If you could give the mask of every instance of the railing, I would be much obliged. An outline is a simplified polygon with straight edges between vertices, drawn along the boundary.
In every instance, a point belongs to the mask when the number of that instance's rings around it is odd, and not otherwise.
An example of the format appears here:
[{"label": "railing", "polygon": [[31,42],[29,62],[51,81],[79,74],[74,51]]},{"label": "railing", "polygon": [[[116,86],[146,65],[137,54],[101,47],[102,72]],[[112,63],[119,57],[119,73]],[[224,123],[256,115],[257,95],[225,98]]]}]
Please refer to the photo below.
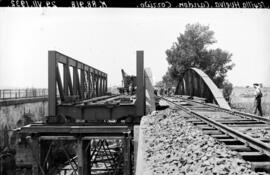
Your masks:
[{"label": "railing", "polygon": [[48,95],[48,89],[42,88],[44,89],[28,88],[26,89],[0,89],[0,100],[17,99],[27,98],[42,97],[47,97]]}]

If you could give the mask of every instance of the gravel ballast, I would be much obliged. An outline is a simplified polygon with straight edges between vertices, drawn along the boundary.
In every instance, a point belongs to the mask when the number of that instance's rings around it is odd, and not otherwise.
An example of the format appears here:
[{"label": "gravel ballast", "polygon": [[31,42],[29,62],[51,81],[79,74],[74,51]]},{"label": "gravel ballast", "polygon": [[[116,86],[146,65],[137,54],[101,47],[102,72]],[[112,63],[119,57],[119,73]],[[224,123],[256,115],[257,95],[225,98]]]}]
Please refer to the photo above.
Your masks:
[{"label": "gravel ballast", "polygon": [[213,138],[207,135],[204,135],[201,130],[191,124],[186,122],[184,118],[187,114],[182,111],[171,109],[167,109],[163,111],[154,112],[150,115],[144,116],[141,121],[140,132],[142,134],[141,145],[142,159],[139,163],[143,164],[141,174],[147,175],[154,174],[179,175],[198,175],[202,174],[205,175],[218,174],[230,175],[267,174],[265,173],[256,173],[251,170],[251,164],[240,158],[237,152],[229,150],[224,144],[217,141]]}]

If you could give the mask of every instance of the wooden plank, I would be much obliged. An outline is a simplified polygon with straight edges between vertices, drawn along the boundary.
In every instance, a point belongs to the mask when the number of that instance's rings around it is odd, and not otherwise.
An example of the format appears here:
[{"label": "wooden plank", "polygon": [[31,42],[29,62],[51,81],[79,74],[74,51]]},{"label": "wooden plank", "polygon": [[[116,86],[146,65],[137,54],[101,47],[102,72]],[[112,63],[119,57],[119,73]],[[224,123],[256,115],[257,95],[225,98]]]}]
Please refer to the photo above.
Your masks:
[{"label": "wooden plank", "polygon": [[211,137],[213,137],[217,139],[223,139],[232,138],[229,136],[224,134],[220,134],[218,135],[211,135]]},{"label": "wooden plank", "polygon": [[245,151],[247,152],[252,150],[251,149],[251,148],[244,145],[227,145],[228,148],[235,151],[243,151],[241,152]]},{"label": "wooden plank", "polygon": [[239,141],[233,138],[226,138],[224,139],[218,139],[219,141],[224,142],[234,142]]},{"label": "wooden plank", "polygon": [[270,161],[265,161],[263,162],[251,162],[251,165],[252,169],[256,170],[257,169],[262,169],[267,170],[268,173],[270,173]]},{"label": "wooden plank", "polygon": [[203,133],[209,135],[217,135],[222,134],[222,132],[218,130],[203,130]]},{"label": "wooden plank", "polygon": [[259,152],[240,152],[238,153],[242,156],[260,156],[263,155]]}]

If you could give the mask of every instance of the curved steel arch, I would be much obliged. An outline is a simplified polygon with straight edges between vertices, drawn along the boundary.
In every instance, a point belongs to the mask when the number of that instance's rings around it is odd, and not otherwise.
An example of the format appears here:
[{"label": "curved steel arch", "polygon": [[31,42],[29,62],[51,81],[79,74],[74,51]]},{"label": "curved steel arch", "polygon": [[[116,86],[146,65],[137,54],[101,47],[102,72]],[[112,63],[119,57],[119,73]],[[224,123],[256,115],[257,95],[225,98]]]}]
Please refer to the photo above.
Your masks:
[{"label": "curved steel arch", "polygon": [[186,95],[200,97],[205,98],[207,102],[214,103],[225,109],[231,109],[230,107],[224,98],[222,93],[217,87],[211,79],[201,70],[197,68],[189,68],[184,74],[183,80],[179,80],[176,90],[175,94],[178,95]]}]

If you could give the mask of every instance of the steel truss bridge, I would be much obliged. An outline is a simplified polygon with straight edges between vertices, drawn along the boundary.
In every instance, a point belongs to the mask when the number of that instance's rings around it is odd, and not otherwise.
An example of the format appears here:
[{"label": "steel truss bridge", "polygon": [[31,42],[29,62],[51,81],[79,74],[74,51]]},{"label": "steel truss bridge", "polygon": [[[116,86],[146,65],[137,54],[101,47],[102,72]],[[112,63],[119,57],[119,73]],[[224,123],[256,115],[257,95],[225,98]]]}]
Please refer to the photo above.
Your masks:
[{"label": "steel truss bridge", "polygon": [[[143,51],[137,51],[137,83],[136,100],[124,95],[112,95],[107,93],[107,74],[99,70],[60,53],[56,51],[49,51],[48,56],[48,106],[49,110],[46,123],[35,123],[21,128],[20,132],[29,135],[28,142],[33,154],[34,160],[32,167],[32,173],[36,175],[59,174],[64,173],[69,174],[71,173],[79,175],[98,174],[133,174],[133,126],[140,123],[140,119],[145,113],[145,84],[149,85],[148,79],[145,75],[143,61]],[[148,94],[154,91],[151,88]],[[60,94],[60,99],[56,96]]]},{"label": "steel truss bridge", "polygon": [[[107,74],[97,69],[87,65],[56,51],[49,51],[48,56],[48,98],[49,114],[45,123],[36,123],[22,127],[19,132],[29,135],[28,142],[33,154],[34,160],[32,167],[32,174],[38,175],[73,174],[79,175],[100,174],[119,174],[130,175],[135,173],[136,145],[135,141],[137,136],[134,131],[134,126],[140,124],[140,118],[149,112],[155,110],[155,100],[154,91],[148,73],[144,69],[144,55],[143,51],[137,51],[136,92],[135,99],[125,95],[113,95],[107,93]],[[232,110],[223,97],[221,92],[204,72],[196,68],[192,68],[187,70],[183,78],[179,80],[176,90],[176,95],[180,95],[186,99],[199,99],[199,103],[210,106],[218,111],[227,111],[228,114],[248,115],[256,120],[262,120],[262,118],[254,115],[238,113]],[[191,116],[200,116],[193,110],[209,110],[203,107],[185,108],[179,96],[179,101],[175,105],[180,109],[186,111]],[[223,125],[219,125],[225,135],[221,137],[229,142],[233,139],[240,138],[239,134],[229,134]],[[261,149],[253,138],[251,145],[253,154],[258,155],[254,149]],[[209,125],[214,126],[214,124],[205,117],[202,121],[207,122],[206,127]],[[263,148],[263,154],[269,155],[269,146]],[[198,119],[192,119],[190,120],[199,123]],[[239,140],[244,142],[243,137]],[[209,113],[209,115],[214,115],[214,113]],[[56,97],[59,93],[60,98]],[[174,101],[167,98],[166,100]]]}]

